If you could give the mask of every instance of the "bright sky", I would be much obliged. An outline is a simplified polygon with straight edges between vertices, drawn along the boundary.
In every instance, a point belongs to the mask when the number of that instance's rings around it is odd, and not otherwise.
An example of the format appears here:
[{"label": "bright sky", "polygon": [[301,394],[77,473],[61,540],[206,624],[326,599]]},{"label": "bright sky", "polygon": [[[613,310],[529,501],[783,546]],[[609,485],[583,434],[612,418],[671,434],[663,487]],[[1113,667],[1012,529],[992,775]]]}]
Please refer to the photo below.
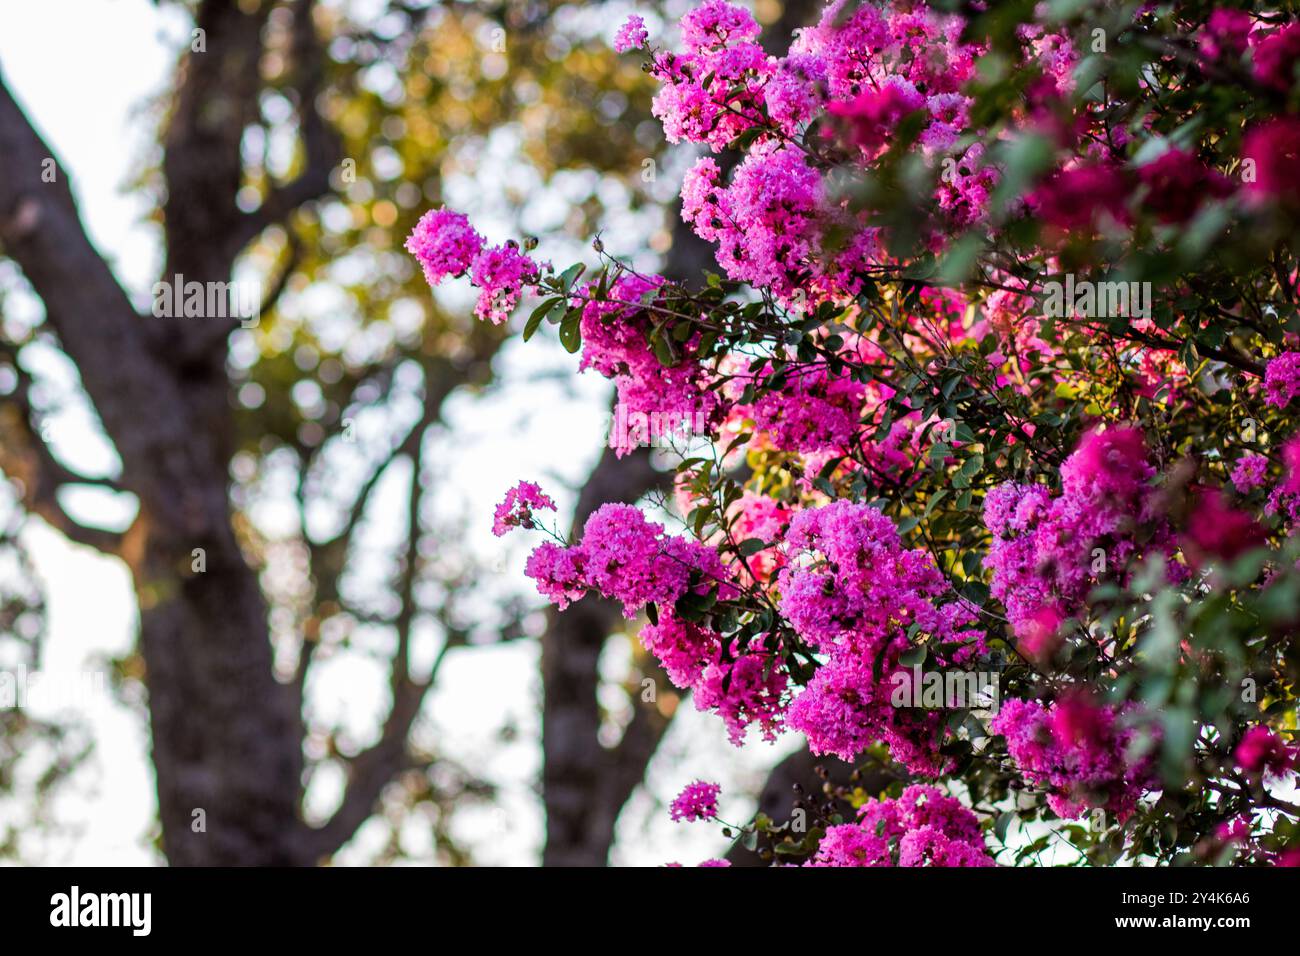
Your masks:
[{"label": "bright sky", "polygon": [[[0,72],[68,170],[92,237],[129,289],[147,294],[160,263],[157,231],[141,222],[148,205],[123,191],[153,130],[145,108],[163,89],[189,25],[172,10],[161,11],[148,0],[0,2]],[[524,593],[532,592],[521,571],[527,542],[501,542],[485,533],[492,506],[519,477],[541,478],[564,506],[573,499],[563,486],[579,483],[599,446],[606,391],[602,381],[586,379],[565,385],[542,382],[513,384],[481,399],[457,400],[448,409],[456,437],[448,443],[451,486],[459,491],[437,508],[480,527],[472,542],[486,560]],[[529,864],[538,860],[543,822],[535,789],[540,769],[536,645],[525,641],[514,646],[463,651],[450,657],[428,711],[449,752],[499,784],[502,796],[496,807],[463,815],[462,830],[483,863]],[[767,767],[796,743],[737,751],[726,743],[720,722],[686,707],[682,710],[649,773],[649,788],[635,796],[622,820],[614,861],[625,864],[693,863],[719,852],[726,844],[711,825],[671,825],[662,804],[698,776],[723,783],[722,816],[737,822],[748,818],[753,803],[737,795],[758,787]],[[84,784],[57,810],[66,827],[55,844],[41,849],[43,861],[98,865],[158,862],[149,846],[154,810],[147,730],[126,708],[105,698],[94,698],[79,705],[93,728],[97,749]],[[27,534],[49,602],[45,671],[76,672],[131,648],[136,624],[128,576],[120,563],[72,545],[33,520]],[[362,725],[378,711],[381,674],[350,665],[324,668],[314,677],[316,698],[331,712]],[[84,409],[71,408],[54,417],[52,439],[61,456],[89,473],[112,468],[114,453],[92,437]],[[499,368],[506,380],[537,376],[534,360],[507,349]],[[449,185],[449,194],[477,195],[508,178],[484,169],[475,181]],[[52,355],[40,365],[51,381],[67,380],[70,371]],[[368,834],[364,829],[342,860],[364,860]],[[547,366],[574,373],[577,363],[556,349]],[[508,723],[518,731],[517,743],[503,747],[496,735]]]}]

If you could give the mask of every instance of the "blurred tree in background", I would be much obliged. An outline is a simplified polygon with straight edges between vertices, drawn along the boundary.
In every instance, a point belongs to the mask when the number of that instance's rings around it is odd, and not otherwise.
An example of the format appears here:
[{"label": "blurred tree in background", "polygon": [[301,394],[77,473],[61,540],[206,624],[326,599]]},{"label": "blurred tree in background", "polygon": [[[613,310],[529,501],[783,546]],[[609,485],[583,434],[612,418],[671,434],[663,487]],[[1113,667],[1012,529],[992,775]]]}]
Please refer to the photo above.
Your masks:
[{"label": "blurred tree in background", "polygon": [[[511,232],[563,231],[577,240],[599,231],[611,217],[651,217],[652,249],[672,275],[699,264],[700,246],[683,231],[671,232],[655,184],[663,137],[648,113],[650,86],[635,64],[608,51],[606,32],[616,15],[590,3],[358,4],[304,0],[193,0],[193,40],[178,58],[172,88],[155,104],[158,138],[133,187],[153,198],[163,253],[162,282],[256,283],[264,296],[254,328],[223,318],[160,318],[126,291],[84,230],[65,172],[43,177],[52,153],[0,78],[0,254],[22,273],[17,288],[40,299],[45,319],[30,325],[0,319],[0,463],[13,491],[0,533],[2,666],[39,665],[42,608],[16,532],[37,517],[73,541],[120,558],[130,571],[140,614],[139,649],[114,667],[119,687],[146,687],[164,855],[173,864],[309,864],[329,859],[371,818],[389,833],[377,861],[408,855],[400,832],[408,819],[430,820],[437,860],[466,862],[451,826],[453,808],[493,799],[491,781],[448,755],[424,707],[448,654],[524,638],[542,640],[547,863],[602,863],[608,854],[619,810],[640,782],[677,701],[639,704],[640,670],[626,676],[633,715],[617,745],[602,741],[598,657],[626,622],[591,600],[562,616],[527,616],[537,603],[499,593],[465,542],[448,476],[449,404],[497,389],[504,330],[472,320],[467,307],[433,298],[401,245],[421,211],[442,201],[445,186],[505,171],[483,203]],[[24,358],[32,345],[59,350],[71,363],[121,466],[105,475],[75,472],[42,436],[53,403]],[[11,790],[19,761],[43,760],[37,793],[17,794],[38,818],[52,789],[83,760],[89,742],[79,729],[40,723],[16,709],[0,711],[0,792]],[[388,709],[367,737],[342,726],[337,681],[322,689],[314,674],[328,663],[385,669]],[[605,500],[637,500],[663,481],[644,452],[622,460],[602,454],[578,499],[575,523]],[[65,490],[93,486],[133,502],[135,519],[116,529],[68,506]],[[788,32],[812,4],[792,4],[780,26]],[[396,489],[397,514],[383,509],[384,489]],[[759,15],[775,22],[783,9],[768,2]],[[0,852],[16,853],[16,823]],[[539,200],[562,195],[560,213]]]}]

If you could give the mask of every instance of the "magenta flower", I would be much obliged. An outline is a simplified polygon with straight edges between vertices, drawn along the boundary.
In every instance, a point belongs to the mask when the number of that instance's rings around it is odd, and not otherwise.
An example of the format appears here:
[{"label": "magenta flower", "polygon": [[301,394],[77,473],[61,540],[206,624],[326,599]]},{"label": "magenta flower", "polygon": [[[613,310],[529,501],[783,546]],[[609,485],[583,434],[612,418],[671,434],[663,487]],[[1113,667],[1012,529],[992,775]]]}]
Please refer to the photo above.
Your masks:
[{"label": "magenta flower", "polygon": [[710,819],[716,816],[718,811],[717,800],[720,790],[719,784],[702,781],[695,781],[684,788],[670,805],[671,818],[678,822]]},{"label": "magenta flower", "polygon": [[475,258],[471,266],[471,282],[481,290],[475,314],[498,325],[505,322],[522,296],[525,286],[535,280],[539,271],[536,263],[522,252],[513,242],[483,249]]},{"label": "magenta flower", "polygon": [[1183,548],[1194,565],[1199,567],[1205,560],[1215,557],[1230,561],[1246,552],[1264,545],[1267,541],[1267,531],[1249,514],[1229,506],[1224,495],[1215,489],[1197,488],[1192,498],[1193,504],[1188,517],[1186,530],[1183,540]]},{"label": "magenta flower", "polygon": [[1265,387],[1269,403],[1279,408],[1285,408],[1300,392],[1300,352],[1285,352],[1267,363],[1265,371]]},{"label": "magenta flower", "polygon": [[1279,117],[1251,129],[1243,140],[1243,157],[1254,162],[1254,180],[1246,183],[1246,190],[1261,205],[1267,207],[1271,199],[1293,206],[1300,206],[1300,120],[1293,117]]},{"label": "magenta flower", "polygon": [[1027,197],[1028,203],[1046,223],[1062,230],[1084,230],[1095,226],[1104,216],[1122,224],[1129,219],[1125,208],[1128,197],[1128,185],[1121,171],[1115,166],[1098,164],[1059,171],[1050,177]]},{"label": "magenta flower", "polygon": [[448,276],[457,276],[466,272],[482,248],[485,240],[473,229],[465,215],[441,207],[424,214],[406,241],[405,248],[420,262],[429,285],[437,285]]},{"label": "magenta flower", "polygon": [[1200,41],[1200,51],[1203,58],[1211,62],[1230,56],[1240,56],[1246,49],[1252,22],[1250,15],[1244,11],[1231,9],[1217,9],[1211,15],[1201,34]]},{"label": "magenta flower", "polygon": [[880,89],[865,92],[848,103],[834,103],[829,106],[829,113],[846,121],[851,134],[851,140],[869,157],[875,157],[886,145],[894,129],[902,118],[922,107],[926,100],[910,83],[896,82],[884,85]]},{"label": "magenta flower", "polygon": [[1048,802],[1054,812],[1065,818],[1076,818],[1093,808],[1101,807],[1122,821],[1132,814],[1141,795],[1157,785],[1150,756],[1131,754],[1136,730],[1124,724],[1129,712],[1093,702],[1081,693],[1063,698],[1049,707],[1033,700],[1013,699],[1005,702],[990,727],[994,733],[1005,735],[1011,757],[1029,784],[1048,788]]},{"label": "magenta flower", "polygon": [[1224,197],[1231,192],[1231,185],[1223,175],[1209,168],[1192,154],[1184,150],[1170,148],[1153,161],[1139,168],[1138,177],[1148,191],[1142,205],[1153,212],[1163,223],[1180,223],[1191,219],[1201,205],[1208,199]]},{"label": "magenta flower", "polygon": [[632,50],[644,48],[648,40],[648,35],[643,18],[637,15],[630,15],[618,31],[614,43],[615,52],[622,53]]},{"label": "magenta flower", "polygon": [[1282,92],[1289,92],[1296,78],[1296,67],[1300,59],[1300,23],[1291,23],[1267,35],[1257,43],[1252,54],[1255,78],[1262,84]]},{"label": "magenta flower", "polygon": [[541,491],[537,484],[522,480],[517,486],[509,490],[504,499],[496,508],[493,532],[496,536],[501,536],[511,529],[517,527],[528,529],[534,528],[533,517],[533,510],[555,510],[555,505],[552,499]]},{"label": "magenta flower", "polygon": [[1231,475],[1231,480],[1233,484],[1240,493],[1246,494],[1264,485],[1266,481],[1269,462],[1267,457],[1254,454],[1248,454],[1241,457],[1237,462]]},{"label": "magenta flower", "polygon": [[1256,725],[1248,730],[1237,745],[1234,755],[1235,762],[1249,773],[1267,773],[1274,776],[1283,776],[1295,767],[1297,758],[1295,748],[1288,746],[1282,738],[1264,725]]},{"label": "magenta flower", "polygon": [[906,788],[899,798],[874,801],[863,804],[858,822],[829,827],[814,857],[804,865],[811,867],[919,867],[989,867],[995,865],[985,846],[978,818],[957,800],[930,786],[914,785]]}]

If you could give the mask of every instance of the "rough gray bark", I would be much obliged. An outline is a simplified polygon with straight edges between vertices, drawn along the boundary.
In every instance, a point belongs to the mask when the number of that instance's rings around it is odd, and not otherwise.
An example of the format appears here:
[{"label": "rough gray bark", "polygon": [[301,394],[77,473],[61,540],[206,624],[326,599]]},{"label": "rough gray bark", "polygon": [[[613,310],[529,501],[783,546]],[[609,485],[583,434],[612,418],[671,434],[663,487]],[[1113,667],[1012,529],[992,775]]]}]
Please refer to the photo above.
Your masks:
[{"label": "rough gray bark", "polygon": [[[212,433],[195,427],[196,410],[184,376],[159,361],[147,347],[140,322],[114,278],[84,236],[64,178],[53,184],[40,182],[41,161],[53,154],[26,123],[6,89],[0,86],[0,154],[5,155],[6,175],[0,178],[0,212],[6,253],[15,259],[46,304],[49,320],[73,360],[123,461],[122,486],[138,495],[141,513],[123,547],[141,598],[142,642],[148,670],[160,804],[168,857],[178,863],[291,860],[284,842],[295,816],[297,746],[283,746],[294,725],[282,690],[272,679],[264,606],[251,571],[243,563],[230,527],[223,462]],[[206,550],[208,570],[203,576],[186,576],[194,547]],[[207,814],[208,834],[193,836],[189,822],[198,808]]]}]

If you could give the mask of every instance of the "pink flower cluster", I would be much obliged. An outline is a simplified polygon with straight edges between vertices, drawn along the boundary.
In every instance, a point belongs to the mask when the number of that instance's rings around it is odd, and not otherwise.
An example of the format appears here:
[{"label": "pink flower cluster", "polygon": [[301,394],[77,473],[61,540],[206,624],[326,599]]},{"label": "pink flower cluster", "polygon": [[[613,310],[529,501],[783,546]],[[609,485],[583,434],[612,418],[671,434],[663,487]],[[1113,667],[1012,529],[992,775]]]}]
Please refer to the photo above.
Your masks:
[{"label": "pink flower cluster", "polygon": [[1190,152],[1171,147],[1154,160],[1138,168],[1137,175],[1145,193],[1142,203],[1164,223],[1182,223],[1190,220],[1206,200],[1226,197],[1233,189],[1228,179],[1202,162]]},{"label": "pink flower cluster", "polygon": [[1255,163],[1255,178],[1245,188],[1249,197],[1265,209],[1280,203],[1294,209],[1300,206],[1300,118],[1284,115],[1250,128],[1243,140],[1242,155]]},{"label": "pink flower cluster", "polygon": [[535,283],[541,268],[512,242],[489,247],[464,215],[442,207],[423,214],[404,246],[420,262],[429,285],[437,285],[447,278],[469,273],[472,284],[480,290],[475,312],[481,318],[500,324],[506,321],[527,287]]},{"label": "pink flower cluster", "polygon": [[1282,514],[1292,522],[1300,522],[1300,434],[1295,434],[1284,443],[1281,450],[1283,469],[1283,477],[1270,492],[1266,505],[1267,512]]},{"label": "pink flower cluster", "polygon": [[695,781],[684,788],[670,804],[670,815],[672,820],[678,822],[712,819],[718,812],[717,802],[720,791],[720,785],[703,781]]},{"label": "pink flower cluster", "polygon": [[1278,735],[1266,726],[1257,725],[1252,727],[1243,735],[1234,752],[1235,762],[1249,773],[1283,777],[1291,773],[1300,761],[1300,754],[1294,746],[1290,746]]},{"label": "pink flower cluster", "polygon": [[567,547],[546,541],[531,553],[525,569],[542,594],[562,609],[591,590],[620,603],[627,618],[652,602],[657,606],[658,622],[645,627],[640,636],[645,647],[660,660],[673,683],[692,690],[697,709],[717,713],[723,720],[733,743],[740,746],[750,725],[757,723],[769,741],[781,730],[788,677],[775,650],[753,641],[745,647],[674,613],[673,605],[690,591],[701,596],[715,590],[722,599],[734,597],[736,589],[716,550],[699,542],[666,534],[662,525],[648,521],[638,508],[613,502],[600,507],[586,522],[580,543]]},{"label": "pink flower cluster", "polygon": [[814,858],[804,865],[814,867],[876,867],[880,866],[987,867],[995,865],[984,843],[978,819],[957,800],[930,786],[913,785],[905,789],[899,798],[868,802],[861,808],[858,822],[828,827]]},{"label": "pink flower cluster", "polygon": [[637,15],[630,15],[618,31],[614,43],[615,52],[621,53],[643,48],[648,41],[648,35],[643,18]]},{"label": "pink flower cluster", "polygon": [[1011,757],[1028,783],[1049,788],[1048,802],[1055,813],[1064,818],[1077,818],[1092,808],[1102,808],[1121,822],[1133,813],[1142,794],[1157,787],[1150,755],[1136,753],[1138,731],[1131,725],[1133,713],[1096,703],[1081,694],[1070,694],[1048,706],[1032,700],[1011,699],[1005,702],[990,726],[993,733],[1005,735]]},{"label": "pink flower cluster", "polygon": [[[701,237],[717,245],[717,260],[730,278],[768,287],[781,299],[793,302],[800,292],[809,293],[809,303],[858,292],[861,271],[884,260],[875,230],[833,194],[819,166],[798,142],[814,120],[827,115],[839,123],[863,167],[875,159],[905,117],[919,114],[921,147],[934,154],[951,150],[967,127],[970,101],[959,90],[972,73],[977,48],[959,40],[963,20],[906,3],[881,9],[866,3],[850,9],[845,0],[830,3],[816,27],[801,31],[785,57],[770,57],[756,41],[760,29],[748,11],[719,0],[709,0],[682,18],[683,51],[656,54],[649,69],[662,85],[652,104],[670,142],[697,141],[718,152],[746,132],[756,138],[727,184],[713,158],[701,158],[687,176],[682,188],[683,216]],[[961,176],[946,176],[937,198],[961,225],[979,216],[993,181],[976,148],[961,157]]]},{"label": "pink flower cluster", "polygon": [[493,533],[500,537],[515,527],[533,529],[533,510],[555,510],[555,502],[542,491],[535,482],[521,481],[517,486],[509,490],[504,500],[497,506],[494,517]]},{"label": "pink flower cluster", "polygon": [[970,628],[975,615],[961,603],[939,604],[948,586],[927,551],[904,548],[892,520],[873,507],[842,500],[795,515],[785,541],[790,563],[780,574],[781,611],[799,636],[828,659],[790,706],[787,717],[790,726],[805,733],[813,753],[833,753],[849,761],[879,739],[889,744],[892,757],[919,774],[939,773],[944,762],[938,753],[944,717],[941,711],[893,706],[891,675],[900,670],[899,655],[910,647],[909,628],[931,637],[934,644],[964,642],[963,658],[982,646],[982,634]]},{"label": "pink flower cluster", "polygon": [[683,689],[691,689],[697,710],[716,713],[724,722],[731,742],[737,746],[743,744],[749,727],[757,723],[764,738],[771,741],[784,729],[784,715],[789,677],[777,653],[757,640],[742,648],[737,640],[728,641],[714,631],[682,619],[672,612],[661,612],[657,623],[647,625],[640,634],[642,645],[659,660],[673,683]]},{"label": "pink flower cluster", "polygon": [[[660,277],[626,274],[617,279],[601,301],[594,298],[595,288],[583,288],[581,323],[583,347],[580,369],[593,369],[614,381],[625,415],[644,414],[650,422],[659,421],[667,431],[681,431],[695,423],[716,424],[721,408],[717,391],[709,389],[709,376],[700,362],[685,358],[670,366],[663,365],[648,342],[653,323],[644,304],[664,282]],[[610,443],[620,457],[632,451],[635,433],[614,431]],[[692,347],[698,339],[697,334],[685,344]]]},{"label": "pink flower cluster", "polygon": [[1173,534],[1166,521],[1156,514],[1150,481],[1154,474],[1141,433],[1133,428],[1113,428],[1089,432],[1061,468],[1062,492],[1054,498],[1045,486],[1008,483],[989,490],[984,503],[984,522],[994,537],[984,564],[993,571],[991,593],[1005,604],[1014,630],[1020,635],[1040,622],[1044,607],[1066,617],[1080,609],[1090,589],[1107,578],[1125,580],[1138,561],[1154,554],[1173,555]]},{"label": "pink flower cluster", "polygon": [[1250,513],[1230,506],[1226,495],[1217,489],[1195,487],[1190,490],[1189,502],[1191,506],[1180,542],[1184,554],[1191,566],[1199,568],[1216,558],[1230,561],[1252,549],[1264,546],[1268,540],[1265,530]]},{"label": "pink flower cluster", "polygon": [[1244,11],[1228,9],[1215,9],[1201,32],[1200,43],[1200,51],[1203,58],[1208,61],[1213,62],[1235,56],[1239,57],[1246,50],[1252,23],[1250,15]]},{"label": "pink flower cluster", "polygon": [[1265,387],[1269,403],[1279,408],[1285,408],[1300,392],[1300,352],[1291,351],[1282,354],[1268,362],[1265,369]]},{"label": "pink flower cluster", "polygon": [[1257,81],[1282,93],[1290,91],[1296,82],[1296,65],[1300,60],[1300,23],[1290,23],[1274,31],[1252,35],[1253,45],[1252,55],[1254,74]]},{"label": "pink flower cluster", "polygon": [[721,561],[714,549],[685,538],[665,534],[663,526],[649,521],[636,506],[609,502],[595,511],[585,523],[581,541],[568,549],[547,541],[532,553],[526,571],[536,582],[540,592],[556,602],[562,608],[588,588],[620,603],[628,619],[651,601],[669,607],[691,589],[702,594],[713,588],[731,589]]},{"label": "pink flower cluster", "polygon": [[[866,386],[846,375],[833,376],[823,364],[791,371],[787,376],[783,387],[765,391],[754,404],[750,412],[757,428],[767,431],[774,446],[780,449],[812,454],[825,450],[848,450],[855,444],[863,411]],[[768,378],[771,372],[765,369],[761,377]]]},{"label": "pink flower cluster", "polygon": [[1235,465],[1231,475],[1231,481],[1238,491],[1244,495],[1266,484],[1269,461],[1267,457],[1255,454],[1242,455]]},{"label": "pink flower cluster", "polygon": [[440,284],[446,277],[462,275],[470,269],[472,263],[483,247],[484,240],[470,224],[466,215],[441,207],[424,213],[406,242],[405,247],[422,266],[426,280],[432,286]]},{"label": "pink flower cluster", "polygon": [[1129,217],[1126,207],[1130,189],[1122,170],[1116,165],[1109,163],[1085,163],[1055,172],[1026,197],[1029,205],[1039,217],[1051,226],[1066,233],[1090,231],[1110,223],[1126,223]]}]

